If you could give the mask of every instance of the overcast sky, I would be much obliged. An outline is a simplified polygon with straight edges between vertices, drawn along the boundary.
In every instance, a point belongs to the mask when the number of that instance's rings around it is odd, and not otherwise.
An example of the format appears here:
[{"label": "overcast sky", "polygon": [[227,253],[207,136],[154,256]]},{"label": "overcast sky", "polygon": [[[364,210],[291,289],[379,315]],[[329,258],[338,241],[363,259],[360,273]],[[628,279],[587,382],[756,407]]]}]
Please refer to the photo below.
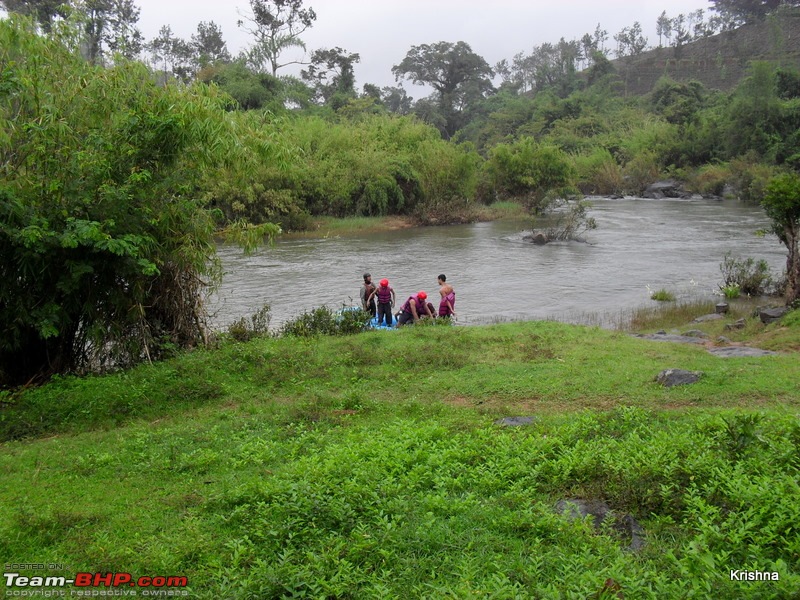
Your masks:
[{"label": "overcast sky", "polygon": [[[700,9],[708,10],[711,5],[707,0],[554,0],[492,0],[305,0],[304,5],[315,10],[317,19],[313,27],[302,36],[309,50],[339,46],[350,53],[359,53],[361,60],[356,67],[357,86],[360,90],[365,82],[381,86],[396,85],[390,67],[401,62],[411,46],[427,43],[464,41],[491,65],[504,58],[510,60],[519,52],[529,53],[533,47],[546,42],[557,42],[561,36],[570,41],[594,31],[598,23],[609,33],[609,47],[614,48],[613,35],[639,21],[651,46],[658,44],[655,28],[656,20],[664,9],[670,17]],[[174,34],[188,40],[200,21],[214,21],[221,29],[230,51],[235,55],[250,44],[249,36],[238,28],[239,13],[249,11],[249,0],[136,0],[141,10],[139,25],[147,40],[154,38],[162,25],[170,25]],[[408,82],[403,85],[411,96],[419,97],[421,89]]]}]

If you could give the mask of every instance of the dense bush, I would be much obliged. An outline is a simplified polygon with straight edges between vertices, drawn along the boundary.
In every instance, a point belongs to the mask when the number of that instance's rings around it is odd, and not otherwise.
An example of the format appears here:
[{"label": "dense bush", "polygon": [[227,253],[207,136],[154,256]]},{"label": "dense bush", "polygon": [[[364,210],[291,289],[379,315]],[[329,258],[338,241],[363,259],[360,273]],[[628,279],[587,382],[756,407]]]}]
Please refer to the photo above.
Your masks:
[{"label": "dense bush", "polygon": [[228,100],[218,92],[200,85],[189,88],[159,87],[143,64],[125,63],[106,69],[92,66],[55,39],[38,36],[29,23],[14,19],[0,21],[0,252],[4,258],[0,263],[0,321],[4,333],[0,342],[0,384],[21,383],[38,374],[83,368],[122,365],[157,356],[162,346],[189,345],[202,340],[205,332],[202,292],[214,275],[213,223],[189,190],[207,166],[236,159],[224,116]]},{"label": "dense bush", "polygon": [[730,252],[725,254],[723,261],[719,266],[723,276],[723,282],[719,289],[726,290],[736,289],[739,293],[750,296],[759,296],[768,293],[773,283],[773,279],[767,261],[762,259],[758,260],[751,257],[745,258],[736,258]]},{"label": "dense bush", "polygon": [[319,335],[349,335],[365,331],[370,320],[370,315],[365,310],[344,308],[338,312],[323,306],[304,313],[284,323],[280,330],[280,335],[298,337],[309,337]]}]

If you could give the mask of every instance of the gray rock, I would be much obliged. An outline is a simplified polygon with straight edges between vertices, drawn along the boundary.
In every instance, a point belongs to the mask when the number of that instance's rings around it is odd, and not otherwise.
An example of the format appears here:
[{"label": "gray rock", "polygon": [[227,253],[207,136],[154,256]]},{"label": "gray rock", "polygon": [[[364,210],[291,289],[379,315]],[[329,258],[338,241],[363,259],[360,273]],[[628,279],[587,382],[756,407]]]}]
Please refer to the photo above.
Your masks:
[{"label": "gray rock", "polygon": [[724,358],[733,357],[757,357],[778,355],[778,353],[761,349],[748,347],[725,347],[721,348],[713,348],[708,351],[716,356]]},{"label": "gray rock", "polygon": [[702,338],[670,334],[655,333],[657,334],[635,334],[635,337],[655,341],[700,344],[705,343]]},{"label": "gray rock", "polygon": [[693,322],[697,323],[713,321],[724,319],[724,315],[715,313],[711,314],[703,315],[694,319]]},{"label": "gray rock", "polygon": [[508,427],[515,426],[523,426],[532,424],[535,420],[535,417],[506,417],[495,421],[495,424]]},{"label": "gray rock", "polygon": [[727,344],[732,343],[730,339],[724,336],[719,336],[716,338],[716,342],[722,344]]},{"label": "gray rock", "polygon": [[665,387],[671,387],[679,385],[686,385],[696,383],[702,377],[703,373],[698,371],[690,371],[678,369],[666,369],[658,374],[655,379],[660,384]]},{"label": "gray rock", "polygon": [[618,515],[604,502],[596,500],[572,499],[558,501],[555,507],[556,512],[565,516],[570,520],[583,519],[591,516],[594,529],[599,532],[604,528],[611,528],[625,539],[630,541],[628,546],[629,550],[636,552],[642,549],[645,543],[645,532],[639,523],[629,514]]},{"label": "gray rock", "polygon": [[768,324],[781,319],[789,310],[785,307],[780,307],[778,308],[772,308],[764,309],[760,310],[759,315],[760,320],[765,324]]},{"label": "gray rock", "polygon": [[543,245],[547,244],[549,240],[545,234],[541,232],[533,232],[532,234],[524,236],[523,240],[530,242],[537,245]]},{"label": "gray rock", "polygon": [[725,314],[729,312],[729,304],[725,302],[720,302],[722,303],[717,303],[715,306],[715,312],[718,314]]},{"label": "gray rock", "polygon": [[682,333],[682,335],[686,337],[701,338],[709,338],[708,334],[700,330],[696,329],[692,329]]},{"label": "gray rock", "polygon": [[653,199],[674,198],[680,198],[684,196],[684,192],[680,188],[680,184],[674,181],[668,180],[670,181],[662,181],[651,184],[645,190],[642,195],[643,198]]},{"label": "gray rock", "polygon": [[746,326],[746,322],[744,318],[741,318],[734,322],[735,323],[730,323],[725,325],[724,329],[728,331],[740,329],[744,329]]}]

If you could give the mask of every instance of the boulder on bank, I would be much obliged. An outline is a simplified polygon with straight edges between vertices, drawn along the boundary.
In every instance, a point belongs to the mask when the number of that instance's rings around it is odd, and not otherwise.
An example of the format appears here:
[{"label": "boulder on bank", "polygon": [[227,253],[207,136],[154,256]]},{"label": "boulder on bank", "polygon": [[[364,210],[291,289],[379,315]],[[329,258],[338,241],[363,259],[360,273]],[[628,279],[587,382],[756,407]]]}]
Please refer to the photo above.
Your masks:
[{"label": "boulder on bank", "polygon": [[684,198],[692,196],[687,194],[680,183],[673,180],[667,180],[665,181],[660,181],[649,185],[642,194],[643,198],[653,199],[676,198]]},{"label": "boulder on bank", "polygon": [[667,369],[660,372],[655,378],[658,383],[667,388],[679,385],[686,385],[696,383],[702,377],[703,373],[698,371],[691,371],[679,369]]},{"label": "boulder on bank", "polygon": [[763,324],[768,324],[779,320],[788,312],[788,308],[784,307],[777,307],[775,308],[771,308],[761,309],[759,312],[759,317]]}]

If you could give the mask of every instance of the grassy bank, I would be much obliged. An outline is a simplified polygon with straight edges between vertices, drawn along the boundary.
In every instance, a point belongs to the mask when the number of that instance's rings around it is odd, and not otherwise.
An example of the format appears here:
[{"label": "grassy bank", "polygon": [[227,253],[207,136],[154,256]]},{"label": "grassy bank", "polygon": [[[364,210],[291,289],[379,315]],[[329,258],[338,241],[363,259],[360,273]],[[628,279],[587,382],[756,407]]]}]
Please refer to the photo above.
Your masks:
[{"label": "grassy bank", "polygon": [[[754,359],[719,359],[700,347],[649,342],[618,332],[546,322],[463,328],[420,327],[394,332],[370,332],[346,338],[264,339],[186,354],[170,361],[106,377],[61,379],[41,388],[5,398],[0,429],[7,440],[0,454],[0,549],[7,562],[64,563],[76,571],[120,571],[143,575],[186,575],[195,598],[602,598],[621,590],[627,598],[749,597],[788,598],[800,588],[800,542],[794,530],[799,517],[800,431],[797,390],[800,366],[795,353],[800,327],[795,318],[787,327],[750,325],[749,341],[770,340],[784,355]],[[645,527],[645,549],[634,555],[614,530],[595,532],[588,522],[571,522],[552,510],[557,500],[577,497],[603,500],[620,514],[629,513]],[[652,381],[666,367],[704,371],[698,384],[666,389]],[[730,569],[779,572],[778,582],[730,581]],[[536,416],[531,426],[505,429],[494,422],[503,416]]]},{"label": "grassy bank", "polygon": [[[351,217],[347,218],[319,217],[312,220],[310,228],[306,231],[296,231],[285,233],[282,237],[287,239],[333,237],[390,231],[415,227],[422,225],[419,221],[409,216],[393,215],[380,217]],[[490,221],[508,219],[525,219],[530,217],[522,205],[515,202],[497,202],[489,205],[478,205],[472,206],[461,214],[456,213],[452,220],[457,223],[463,223],[479,221]]]}]

